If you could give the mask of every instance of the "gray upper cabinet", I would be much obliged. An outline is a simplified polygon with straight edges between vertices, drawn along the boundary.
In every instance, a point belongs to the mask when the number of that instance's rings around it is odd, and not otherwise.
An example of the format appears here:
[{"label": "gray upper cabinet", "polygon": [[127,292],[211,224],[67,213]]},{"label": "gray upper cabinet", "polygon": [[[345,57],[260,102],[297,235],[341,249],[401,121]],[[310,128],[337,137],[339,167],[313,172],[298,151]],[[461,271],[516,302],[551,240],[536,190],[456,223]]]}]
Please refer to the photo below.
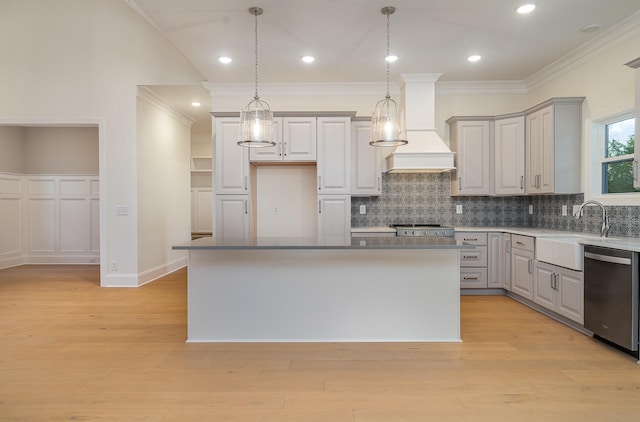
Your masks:
[{"label": "gray upper cabinet", "polygon": [[523,115],[509,118],[496,118],[494,125],[494,193],[497,195],[525,195],[525,129],[524,131],[525,119]]},{"label": "gray upper cabinet", "polygon": [[581,142],[581,109],[584,98],[555,98],[539,105],[527,111],[525,120],[526,166],[527,170],[526,189],[526,194],[538,194],[555,193],[568,194],[581,192],[581,159],[582,155]]},{"label": "gray upper cabinet", "polygon": [[455,165],[456,169],[451,175],[452,180],[451,191],[451,196],[478,195],[491,195],[491,129],[492,123],[488,120],[459,120],[453,118],[446,121],[450,126],[450,145],[455,154]]}]

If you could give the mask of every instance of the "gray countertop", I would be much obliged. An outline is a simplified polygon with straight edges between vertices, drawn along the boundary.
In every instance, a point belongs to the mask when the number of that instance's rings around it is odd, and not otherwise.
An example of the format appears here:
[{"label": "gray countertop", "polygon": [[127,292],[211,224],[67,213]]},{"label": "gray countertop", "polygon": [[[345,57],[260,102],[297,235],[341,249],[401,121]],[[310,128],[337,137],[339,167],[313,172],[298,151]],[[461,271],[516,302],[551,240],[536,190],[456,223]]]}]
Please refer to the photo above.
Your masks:
[{"label": "gray countertop", "polygon": [[[522,227],[463,227],[454,227],[456,232],[501,232],[534,237],[538,238],[545,237],[576,237],[578,242],[585,245],[590,245],[631,251],[640,252],[640,238],[604,237],[588,233],[563,231],[559,230]],[[380,227],[362,227],[352,228],[352,233],[375,233],[388,232],[391,228],[384,226]]]},{"label": "gray countertop", "polygon": [[223,241],[214,237],[205,237],[193,241],[173,246],[172,250],[235,250],[280,249],[284,250],[307,249],[474,249],[473,245],[465,245],[452,238],[440,237],[380,237],[336,238],[322,241],[315,238],[306,238],[302,237],[288,238],[265,237],[252,239],[245,241],[239,239]]}]

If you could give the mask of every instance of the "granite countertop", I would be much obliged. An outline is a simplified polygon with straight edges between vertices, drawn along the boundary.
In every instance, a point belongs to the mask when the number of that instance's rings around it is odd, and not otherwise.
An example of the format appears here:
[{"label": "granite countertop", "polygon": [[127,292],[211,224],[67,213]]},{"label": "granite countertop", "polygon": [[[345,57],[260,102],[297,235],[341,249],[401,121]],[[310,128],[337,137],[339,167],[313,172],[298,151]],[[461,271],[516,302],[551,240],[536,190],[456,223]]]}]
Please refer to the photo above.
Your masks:
[{"label": "granite countertop", "polygon": [[256,238],[245,241],[240,239],[223,241],[214,237],[206,237],[173,246],[172,250],[248,250],[267,249],[274,250],[278,249],[285,250],[308,249],[474,249],[473,245],[465,245],[453,238],[439,237],[379,237],[337,238],[321,241],[315,238],[305,238],[301,237],[291,238],[282,238],[268,237]]},{"label": "granite countertop", "polygon": [[[522,227],[468,227],[463,226],[454,228],[456,232],[501,232],[534,237],[538,238],[543,237],[570,237],[577,238],[577,242],[586,245],[597,246],[631,251],[640,252],[640,238],[608,237],[604,238],[594,234],[579,232],[573,232],[549,229],[532,228]],[[394,229],[387,227],[359,227],[357,228],[352,228],[352,233],[372,233],[387,232]]]}]

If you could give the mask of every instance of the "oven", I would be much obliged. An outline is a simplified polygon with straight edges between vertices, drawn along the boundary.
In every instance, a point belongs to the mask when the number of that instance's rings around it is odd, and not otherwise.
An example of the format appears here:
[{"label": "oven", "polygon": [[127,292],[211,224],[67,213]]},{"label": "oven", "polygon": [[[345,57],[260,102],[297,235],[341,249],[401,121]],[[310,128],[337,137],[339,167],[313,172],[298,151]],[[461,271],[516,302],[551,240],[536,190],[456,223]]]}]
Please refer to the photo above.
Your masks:
[{"label": "oven", "polygon": [[411,236],[429,236],[450,237],[454,237],[454,229],[451,227],[446,227],[436,224],[398,224],[389,226],[396,229],[396,236],[404,237]]}]

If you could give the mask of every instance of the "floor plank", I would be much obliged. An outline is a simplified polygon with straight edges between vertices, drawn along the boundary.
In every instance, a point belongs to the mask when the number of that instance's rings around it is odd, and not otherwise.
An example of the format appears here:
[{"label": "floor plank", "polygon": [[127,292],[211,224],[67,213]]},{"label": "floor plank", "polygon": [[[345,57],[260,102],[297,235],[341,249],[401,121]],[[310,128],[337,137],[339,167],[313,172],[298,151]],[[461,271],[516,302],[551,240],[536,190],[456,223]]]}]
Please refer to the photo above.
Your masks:
[{"label": "floor plank", "polygon": [[634,358],[563,325],[508,298],[500,296],[461,296],[462,343],[277,343],[186,344],[186,269],[136,289],[108,289],[99,287],[99,269],[94,266],[21,266],[0,271],[0,421],[150,421],[154,422],[206,420],[227,421],[498,421],[640,421],[640,367]]}]

